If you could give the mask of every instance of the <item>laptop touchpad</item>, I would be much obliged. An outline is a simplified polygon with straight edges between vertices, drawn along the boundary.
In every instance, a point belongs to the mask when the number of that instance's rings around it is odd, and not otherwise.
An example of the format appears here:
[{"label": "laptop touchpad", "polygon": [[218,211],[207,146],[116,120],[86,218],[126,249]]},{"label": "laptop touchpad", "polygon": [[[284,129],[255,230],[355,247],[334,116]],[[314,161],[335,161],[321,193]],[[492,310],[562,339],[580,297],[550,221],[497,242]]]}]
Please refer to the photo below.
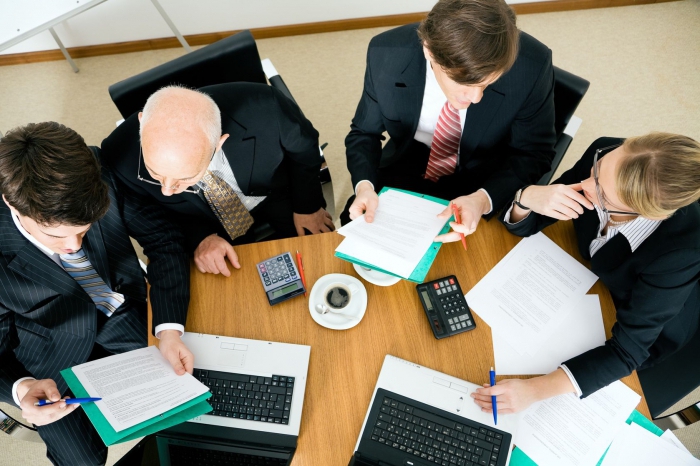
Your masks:
[{"label": "laptop touchpad", "polygon": [[462,411],[467,395],[466,395],[455,390],[438,384],[433,383],[430,389],[430,396],[431,404],[437,407],[453,413],[459,413]]},{"label": "laptop touchpad", "polygon": [[219,348],[218,363],[224,365],[235,367],[241,367],[244,365],[247,351],[244,351],[236,349]]}]

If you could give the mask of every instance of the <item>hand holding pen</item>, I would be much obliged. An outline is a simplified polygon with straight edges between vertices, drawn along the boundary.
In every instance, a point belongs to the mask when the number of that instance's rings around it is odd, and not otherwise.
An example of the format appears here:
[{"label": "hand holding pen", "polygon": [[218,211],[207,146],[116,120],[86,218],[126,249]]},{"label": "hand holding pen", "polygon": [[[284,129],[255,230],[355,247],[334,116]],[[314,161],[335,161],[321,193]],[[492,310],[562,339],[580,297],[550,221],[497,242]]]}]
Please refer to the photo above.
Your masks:
[{"label": "hand holding pen", "polygon": [[[54,381],[50,379],[35,380],[33,379],[26,379],[19,383],[16,392],[22,411],[22,417],[34,425],[41,426],[55,422],[68,415],[80,406],[79,404],[67,404],[66,401],[61,399],[61,395]],[[44,406],[38,406],[38,404],[47,399],[52,404]]]}]

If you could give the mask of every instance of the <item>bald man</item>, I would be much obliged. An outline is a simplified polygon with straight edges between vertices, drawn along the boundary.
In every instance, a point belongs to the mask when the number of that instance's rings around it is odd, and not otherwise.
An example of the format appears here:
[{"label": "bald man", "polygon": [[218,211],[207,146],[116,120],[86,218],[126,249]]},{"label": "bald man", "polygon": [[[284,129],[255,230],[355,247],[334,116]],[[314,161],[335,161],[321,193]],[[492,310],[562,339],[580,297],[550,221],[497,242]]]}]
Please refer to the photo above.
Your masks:
[{"label": "bald man", "polygon": [[203,273],[230,275],[226,259],[236,268],[241,268],[232,245],[252,242],[254,225],[268,222],[275,231],[272,239],[334,230],[331,216],[326,212],[319,176],[321,162],[318,145],[318,133],[292,101],[271,86],[251,83],[227,83],[193,90],[175,86],[165,87],[150,96],[142,112],[127,118],[102,144],[102,159],[129,189],[166,207],[172,220],[181,226],[198,269]]}]

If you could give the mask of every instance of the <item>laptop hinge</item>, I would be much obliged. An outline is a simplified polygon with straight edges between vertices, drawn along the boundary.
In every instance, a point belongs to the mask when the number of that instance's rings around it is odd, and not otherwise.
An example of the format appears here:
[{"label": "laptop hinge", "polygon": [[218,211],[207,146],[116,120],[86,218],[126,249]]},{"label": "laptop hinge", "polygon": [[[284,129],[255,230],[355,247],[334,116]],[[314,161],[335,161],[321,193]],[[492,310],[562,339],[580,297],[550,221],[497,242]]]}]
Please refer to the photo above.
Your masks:
[{"label": "laptop hinge", "polygon": [[355,452],[354,458],[360,461],[360,463],[350,463],[353,464],[357,464],[360,466],[366,465],[379,466],[392,466],[392,465],[383,461],[379,460],[363,455],[359,452]]}]

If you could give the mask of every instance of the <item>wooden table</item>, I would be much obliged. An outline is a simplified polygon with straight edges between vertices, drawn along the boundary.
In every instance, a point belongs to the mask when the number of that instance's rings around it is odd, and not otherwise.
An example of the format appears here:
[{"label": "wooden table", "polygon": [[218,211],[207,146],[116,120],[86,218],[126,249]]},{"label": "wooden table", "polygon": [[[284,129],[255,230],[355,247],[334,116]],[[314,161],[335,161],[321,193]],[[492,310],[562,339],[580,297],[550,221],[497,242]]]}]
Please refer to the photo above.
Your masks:
[{"label": "wooden table", "polygon": [[[335,233],[245,245],[236,248],[242,267],[229,278],[200,273],[192,266],[192,290],[186,331],[308,345],[312,347],[304,408],[297,450],[292,465],[297,466],[346,466],[351,456],[384,358],[387,353],[477,384],[488,383],[489,368],[495,365],[490,327],[475,314],[477,329],[451,338],[436,341],[429,327],[413,283],[404,280],[391,287],[379,287],[361,280],[367,289],[368,303],[366,314],[358,326],[344,331],[335,331],[317,325],[310,316],[307,299],[300,296],[270,308],[266,299],[255,266],[258,262],[286,251],[302,253],[309,290],[321,276],[330,273],[342,273],[357,276],[351,264],[333,257],[333,252],[343,237]],[[482,220],[476,233],[468,238],[468,251],[464,252],[460,242],[443,245],[426,279],[431,280],[454,273],[466,293],[520,241],[496,221],[486,222]],[[588,266],[579,255],[571,222],[558,222],[543,232],[574,257]],[[608,339],[615,319],[615,308],[607,289],[599,280],[589,292],[599,295]],[[622,381],[642,396],[637,375],[633,374]],[[650,417],[643,397],[637,410]]]}]

